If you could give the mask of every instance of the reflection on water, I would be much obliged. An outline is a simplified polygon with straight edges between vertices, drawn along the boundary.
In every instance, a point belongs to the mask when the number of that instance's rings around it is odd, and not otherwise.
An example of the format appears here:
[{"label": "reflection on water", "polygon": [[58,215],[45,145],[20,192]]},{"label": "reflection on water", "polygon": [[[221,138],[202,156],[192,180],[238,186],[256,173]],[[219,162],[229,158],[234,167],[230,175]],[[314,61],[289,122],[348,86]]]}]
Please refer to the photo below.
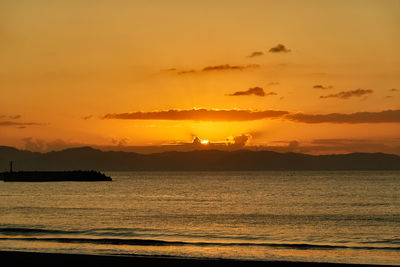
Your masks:
[{"label": "reflection on water", "polygon": [[0,249],[77,253],[167,255],[179,256],[271,260],[288,260],[396,264],[400,263],[400,180],[400,172],[167,172],[110,172],[113,182],[80,183],[76,182],[42,183],[0,183]]}]

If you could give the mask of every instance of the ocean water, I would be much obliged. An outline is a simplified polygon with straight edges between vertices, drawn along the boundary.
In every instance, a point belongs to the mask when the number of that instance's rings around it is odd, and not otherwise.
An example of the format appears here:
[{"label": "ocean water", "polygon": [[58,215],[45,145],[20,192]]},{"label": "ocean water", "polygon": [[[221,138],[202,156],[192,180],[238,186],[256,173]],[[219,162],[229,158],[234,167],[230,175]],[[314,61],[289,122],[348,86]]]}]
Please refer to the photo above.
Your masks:
[{"label": "ocean water", "polygon": [[0,250],[121,255],[135,254],[144,255],[165,255],[182,257],[244,259],[249,260],[274,260],[382,264],[400,264],[400,172],[387,171],[377,172],[345,171],[327,172],[270,172],[105,172],[113,178],[113,182],[82,182],[0,183]]}]

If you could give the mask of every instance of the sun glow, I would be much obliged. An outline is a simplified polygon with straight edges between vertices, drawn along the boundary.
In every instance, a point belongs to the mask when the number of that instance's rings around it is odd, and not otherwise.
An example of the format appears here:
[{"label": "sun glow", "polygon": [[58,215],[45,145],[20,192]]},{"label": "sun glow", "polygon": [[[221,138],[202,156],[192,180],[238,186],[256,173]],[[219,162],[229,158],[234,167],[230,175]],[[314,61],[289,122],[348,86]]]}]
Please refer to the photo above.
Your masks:
[{"label": "sun glow", "polygon": [[201,144],[207,145],[205,144],[209,144],[209,140],[203,140],[202,139]]}]

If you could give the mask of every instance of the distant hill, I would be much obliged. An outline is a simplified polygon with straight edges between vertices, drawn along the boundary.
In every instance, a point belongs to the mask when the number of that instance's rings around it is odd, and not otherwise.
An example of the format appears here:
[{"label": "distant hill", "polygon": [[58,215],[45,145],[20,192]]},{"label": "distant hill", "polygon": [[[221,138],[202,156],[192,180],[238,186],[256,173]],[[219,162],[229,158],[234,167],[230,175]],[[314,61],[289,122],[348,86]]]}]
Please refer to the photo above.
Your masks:
[{"label": "distant hill", "polygon": [[70,170],[131,171],[199,171],[203,170],[216,171],[263,170],[400,170],[400,156],[396,155],[379,153],[360,153],[325,155],[318,156],[298,153],[280,153],[268,151],[250,151],[246,150],[230,151],[206,150],[186,152],[167,152],[151,154],[141,154],[130,152],[103,151],[87,147],[73,148],[54,152],[42,153],[20,150],[10,147],[0,146],[0,171],[8,170],[9,160],[14,161],[14,170]]}]

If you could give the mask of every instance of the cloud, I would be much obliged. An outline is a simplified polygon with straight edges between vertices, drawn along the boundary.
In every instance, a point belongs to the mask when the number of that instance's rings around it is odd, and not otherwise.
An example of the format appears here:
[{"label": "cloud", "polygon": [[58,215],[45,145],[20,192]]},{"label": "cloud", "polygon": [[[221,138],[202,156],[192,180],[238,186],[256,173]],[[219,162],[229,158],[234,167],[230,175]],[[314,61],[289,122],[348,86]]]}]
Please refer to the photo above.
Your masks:
[{"label": "cloud", "polygon": [[300,147],[300,143],[298,141],[294,140],[292,142],[291,140],[288,144],[288,146],[287,146],[290,151],[294,151],[298,148]]},{"label": "cloud", "polygon": [[37,152],[41,152],[45,151],[45,142],[42,140],[36,140],[30,137],[22,139],[22,140],[24,143],[24,148],[27,150]]},{"label": "cloud", "polygon": [[[373,153],[380,152],[385,153],[400,154],[400,141],[394,139],[390,140],[386,139],[382,140],[373,140],[351,139],[316,139],[309,143],[303,143],[301,144],[297,141],[272,141],[271,144],[279,144],[277,145],[272,145],[257,147],[260,149],[279,152],[295,152],[313,154],[318,155],[329,154],[362,152],[367,153]],[[255,147],[248,146],[247,149],[253,150]]]},{"label": "cloud", "polygon": [[290,141],[272,141],[268,143],[273,144],[273,145],[252,146],[247,146],[246,149],[253,150],[264,150],[277,152],[282,153],[294,152],[299,153],[305,152],[305,151],[302,145],[297,140],[294,140]]},{"label": "cloud", "polygon": [[171,68],[169,72],[174,72],[179,75],[192,74],[206,73],[220,71],[228,71],[232,70],[237,71],[237,70],[242,71],[248,69],[253,69],[260,68],[260,65],[256,64],[243,65],[239,65],[221,64],[222,65],[217,65],[207,66],[203,68],[200,70],[191,69],[187,70],[178,70],[175,68]]},{"label": "cloud", "polygon": [[238,136],[230,136],[224,141],[215,142],[209,141],[206,145],[202,143],[202,139],[194,134],[193,138],[192,143],[180,143],[180,145],[185,146],[189,148],[191,147],[197,149],[207,149],[228,150],[235,150],[240,149],[246,146],[252,135],[248,134],[242,134]]},{"label": "cloud", "polygon": [[241,134],[243,135],[233,137],[234,143],[230,145],[231,147],[238,148],[244,147],[247,143],[251,137],[251,135],[247,134]]},{"label": "cloud", "polygon": [[262,56],[265,54],[263,52],[259,51],[254,51],[256,52],[252,52],[249,56],[246,57],[251,57],[249,58]]},{"label": "cloud", "polygon": [[368,123],[400,123],[400,110],[386,110],[378,112],[359,112],[347,114],[341,113],[319,114],[291,113],[287,111],[275,110],[256,111],[246,110],[225,110],[203,109],[193,109],[189,110],[171,110],[165,111],[143,112],[119,113],[110,113],[103,116],[103,119],[145,120],[181,120],[204,121],[249,121],[278,118],[294,122],[315,124],[316,123],[345,123],[349,124]]},{"label": "cloud", "polygon": [[254,87],[252,88],[247,89],[249,90],[242,91],[238,91],[232,94],[227,95],[230,96],[246,96],[253,95],[262,97],[270,95],[278,95],[274,92],[271,92],[265,93],[263,89],[264,88],[258,87]]},{"label": "cloud", "polygon": [[25,126],[40,126],[44,124],[32,122],[23,122],[7,121],[0,121],[0,127],[18,126],[20,127]]},{"label": "cloud", "polygon": [[310,143],[318,145],[347,145],[353,143],[367,143],[371,142],[369,140],[359,139],[315,139]]},{"label": "cloud", "polygon": [[185,74],[196,73],[196,71],[194,70],[186,70],[182,71],[178,71],[177,74],[181,75]]},{"label": "cloud", "polygon": [[350,124],[365,123],[400,123],[400,110],[387,110],[379,112],[359,112],[348,114],[335,113],[327,114],[305,114],[301,113],[293,114],[289,114],[285,116],[285,119],[296,122],[309,123],[346,123]]},{"label": "cloud", "polygon": [[265,119],[272,118],[279,118],[288,113],[287,111],[271,110],[260,111],[240,110],[223,110],[201,109],[192,109],[190,110],[170,110],[166,111],[144,112],[118,113],[110,113],[105,115],[102,119],[117,119],[140,120],[182,120],[205,121],[249,121]]},{"label": "cloud", "polygon": [[379,152],[386,153],[400,154],[400,145],[398,141],[394,140],[374,140],[352,139],[316,139],[311,142],[311,145],[307,146],[307,151],[315,154],[338,153],[360,152],[371,153]]},{"label": "cloud", "polygon": [[93,116],[94,115],[90,115],[82,117],[82,119],[87,120],[91,119]]},{"label": "cloud", "polygon": [[244,65],[246,66],[239,65],[235,65],[225,64],[223,65],[207,66],[202,69],[203,72],[217,71],[234,70],[241,70],[254,68],[258,68],[261,66],[257,64]]},{"label": "cloud", "polygon": [[334,98],[347,99],[353,97],[360,97],[369,94],[373,93],[373,90],[367,89],[356,89],[358,90],[344,91],[340,92],[336,94],[332,94],[324,96],[321,96],[319,97],[324,99],[327,98]]},{"label": "cloud", "polygon": [[192,143],[193,145],[200,146],[201,145],[201,141],[202,141],[198,136],[194,136]]},{"label": "cloud", "polygon": [[288,49],[282,44],[278,44],[278,45],[269,49],[269,52],[274,53],[283,53],[281,52],[286,53],[290,52],[292,51]]},{"label": "cloud", "polygon": [[0,115],[0,119],[8,118],[9,119],[14,120],[19,119],[23,116],[19,115]]},{"label": "cloud", "polygon": [[316,89],[331,89],[334,87],[332,86],[328,86],[318,85],[314,85],[313,88]]},{"label": "cloud", "polygon": [[398,92],[398,89],[394,88],[388,90],[391,92]]},{"label": "cloud", "polygon": [[9,118],[14,120],[22,118],[21,117],[21,115],[12,115],[10,116],[9,117]]},{"label": "cloud", "polygon": [[267,85],[269,86],[278,85],[281,83],[277,82],[269,82]]},{"label": "cloud", "polygon": [[38,152],[42,152],[57,151],[67,149],[67,148],[78,147],[87,145],[88,144],[79,143],[75,143],[69,142],[59,139],[58,139],[51,141],[47,141],[40,139],[35,139],[31,137],[29,137],[22,139],[22,140],[24,144],[24,149],[31,151]]},{"label": "cloud", "polygon": [[119,146],[123,146],[127,145],[128,141],[128,139],[126,138],[112,138],[111,141],[113,145]]}]

